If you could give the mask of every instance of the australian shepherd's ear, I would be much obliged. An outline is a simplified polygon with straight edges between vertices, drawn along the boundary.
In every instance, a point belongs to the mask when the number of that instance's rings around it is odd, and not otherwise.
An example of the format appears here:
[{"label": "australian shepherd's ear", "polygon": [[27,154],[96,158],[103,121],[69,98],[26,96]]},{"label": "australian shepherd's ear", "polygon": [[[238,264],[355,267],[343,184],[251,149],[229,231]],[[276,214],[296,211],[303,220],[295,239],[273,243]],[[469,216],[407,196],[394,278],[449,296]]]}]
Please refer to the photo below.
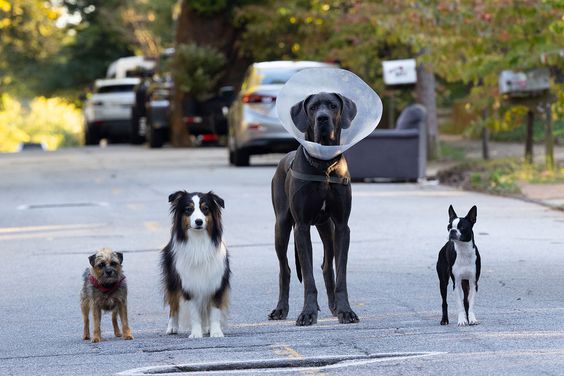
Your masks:
[{"label": "australian shepherd's ear", "polygon": [[217,247],[221,241],[223,230],[222,222],[221,217],[221,209],[224,208],[224,200],[210,190],[203,198],[207,203],[210,209],[211,221],[208,225],[208,231],[210,235],[212,241]]},{"label": "australian shepherd's ear", "polygon": [[217,205],[218,205],[222,208],[225,208],[224,204],[224,200],[217,195],[211,191],[209,191],[206,195],[209,199]]},{"label": "australian shepherd's ear", "polygon": [[178,200],[179,198],[185,195],[187,195],[187,191],[177,191],[177,192],[170,194],[168,198],[169,203],[171,203],[171,204]]}]

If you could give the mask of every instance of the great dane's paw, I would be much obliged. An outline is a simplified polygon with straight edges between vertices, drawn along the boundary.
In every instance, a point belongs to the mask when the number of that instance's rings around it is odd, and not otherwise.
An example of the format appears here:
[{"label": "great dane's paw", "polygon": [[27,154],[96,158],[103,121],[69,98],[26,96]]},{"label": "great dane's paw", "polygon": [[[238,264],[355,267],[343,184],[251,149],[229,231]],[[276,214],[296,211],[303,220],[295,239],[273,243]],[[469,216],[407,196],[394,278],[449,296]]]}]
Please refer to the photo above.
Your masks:
[{"label": "great dane's paw", "polygon": [[338,313],[336,307],[334,306],[329,305],[329,308],[333,316],[333,317],[337,317],[338,315]]},{"label": "great dane's paw", "polygon": [[348,311],[338,312],[337,318],[338,316],[339,323],[344,324],[354,323],[358,323],[360,321],[357,315],[352,310]]},{"label": "great dane's paw", "polygon": [[284,309],[275,308],[268,316],[269,320],[284,320],[287,318],[288,312],[288,308],[282,308]]},{"label": "great dane's paw", "polygon": [[299,326],[309,326],[317,323],[317,312],[307,312],[303,311],[299,316],[296,321],[296,325]]},{"label": "great dane's paw", "polygon": [[469,311],[468,317],[468,321],[469,325],[478,325],[479,323],[479,322],[476,318],[474,313],[470,312]]},{"label": "great dane's paw", "polygon": [[441,322],[440,320],[440,325],[448,325],[449,323],[449,322],[448,318],[442,318]]}]

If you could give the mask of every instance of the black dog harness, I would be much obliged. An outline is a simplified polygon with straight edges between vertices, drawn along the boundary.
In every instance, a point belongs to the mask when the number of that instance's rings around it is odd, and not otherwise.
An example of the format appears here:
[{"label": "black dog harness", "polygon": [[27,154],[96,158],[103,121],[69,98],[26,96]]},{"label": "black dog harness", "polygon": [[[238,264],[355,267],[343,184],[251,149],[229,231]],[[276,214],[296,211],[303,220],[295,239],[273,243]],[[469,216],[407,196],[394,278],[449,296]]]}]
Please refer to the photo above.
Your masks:
[{"label": "black dog harness", "polygon": [[309,164],[313,167],[321,170],[325,170],[325,175],[319,175],[303,173],[293,170],[293,160],[290,168],[290,172],[293,177],[300,180],[338,184],[346,185],[350,184],[350,178],[346,177],[330,176],[330,173],[335,170],[340,161],[340,157],[337,158],[332,164],[327,167],[325,167],[313,160],[311,158],[304,149],[304,155]]}]

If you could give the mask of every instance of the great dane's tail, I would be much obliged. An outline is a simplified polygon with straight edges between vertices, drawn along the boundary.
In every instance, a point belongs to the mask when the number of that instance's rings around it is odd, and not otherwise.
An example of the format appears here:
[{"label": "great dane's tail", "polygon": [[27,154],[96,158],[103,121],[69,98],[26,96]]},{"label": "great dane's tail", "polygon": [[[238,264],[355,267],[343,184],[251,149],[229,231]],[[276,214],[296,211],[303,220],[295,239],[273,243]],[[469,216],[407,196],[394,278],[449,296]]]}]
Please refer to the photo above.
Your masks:
[{"label": "great dane's tail", "polygon": [[299,282],[302,283],[302,274],[301,267],[299,259],[298,250],[295,240],[294,241],[294,247],[295,257],[296,271]]}]

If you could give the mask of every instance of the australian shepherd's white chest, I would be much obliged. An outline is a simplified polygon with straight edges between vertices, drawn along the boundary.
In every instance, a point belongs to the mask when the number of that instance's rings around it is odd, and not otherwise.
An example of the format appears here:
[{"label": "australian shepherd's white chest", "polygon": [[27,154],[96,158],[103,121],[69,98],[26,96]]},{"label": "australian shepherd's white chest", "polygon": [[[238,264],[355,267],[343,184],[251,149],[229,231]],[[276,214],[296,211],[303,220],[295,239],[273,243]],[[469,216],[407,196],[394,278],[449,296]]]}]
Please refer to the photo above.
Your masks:
[{"label": "australian shepherd's white chest", "polygon": [[211,192],[206,193],[179,191],[169,195],[173,220],[170,243],[162,250],[161,259],[162,274],[165,291],[165,301],[170,307],[170,313],[167,334],[177,334],[179,327],[179,311],[181,305],[187,309],[191,330],[190,338],[199,338],[208,333],[212,337],[223,337],[222,322],[229,304],[229,283],[230,273],[228,253],[222,239],[221,209],[224,208],[224,201],[218,196]]}]

